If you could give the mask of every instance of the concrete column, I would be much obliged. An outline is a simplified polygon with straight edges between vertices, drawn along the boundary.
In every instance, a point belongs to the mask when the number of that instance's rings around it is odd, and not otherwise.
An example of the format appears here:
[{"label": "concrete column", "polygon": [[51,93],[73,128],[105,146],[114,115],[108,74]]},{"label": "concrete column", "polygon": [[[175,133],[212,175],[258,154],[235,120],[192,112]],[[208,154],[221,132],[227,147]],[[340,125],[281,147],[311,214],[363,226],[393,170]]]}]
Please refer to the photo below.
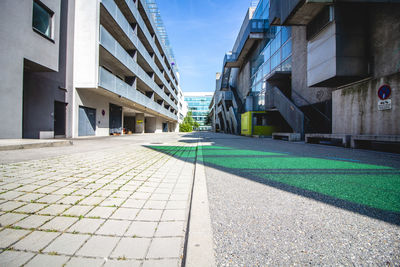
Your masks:
[{"label": "concrete column", "polygon": [[146,118],[145,131],[147,133],[155,133],[156,131],[156,118],[154,117],[148,117]]},{"label": "concrete column", "polygon": [[145,120],[144,113],[136,113],[135,119],[136,117],[135,126],[135,133],[144,133],[145,127]]}]

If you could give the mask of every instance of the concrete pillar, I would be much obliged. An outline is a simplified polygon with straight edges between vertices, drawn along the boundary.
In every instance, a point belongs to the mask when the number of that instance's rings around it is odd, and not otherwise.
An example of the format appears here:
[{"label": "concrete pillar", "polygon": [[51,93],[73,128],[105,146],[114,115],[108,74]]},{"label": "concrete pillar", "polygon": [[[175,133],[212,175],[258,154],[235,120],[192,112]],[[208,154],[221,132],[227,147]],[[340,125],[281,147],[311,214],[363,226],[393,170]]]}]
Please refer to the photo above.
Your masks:
[{"label": "concrete pillar", "polygon": [[156,118],[154,117],[148,117],[146,118],[145,131],[147,133],[155,133],[156,131]]},{"label": "concrete pillar", "polygon": [[145,127],[145,120],[144,113],[136,113],[135,119],[136,117],[135,133],[144,133]]}]

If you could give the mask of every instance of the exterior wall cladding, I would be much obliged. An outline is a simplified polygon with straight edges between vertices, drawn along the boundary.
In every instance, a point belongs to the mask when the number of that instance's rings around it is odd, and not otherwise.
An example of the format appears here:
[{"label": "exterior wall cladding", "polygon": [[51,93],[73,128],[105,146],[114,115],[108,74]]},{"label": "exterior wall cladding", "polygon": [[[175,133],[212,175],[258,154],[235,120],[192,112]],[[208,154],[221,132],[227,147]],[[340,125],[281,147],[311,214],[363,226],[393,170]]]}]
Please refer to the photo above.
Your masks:
[{"label": "exterior wall cladding", "polygon": [[[255,10],[250,8],[243,24],[260,19],[266,20],[262,37],[239,32],[236,43],[241,39],[245,40],[240,51],[235,43],[234,50],[226,55],[220,78],[217,74],[216,92],[211,106],[213,117],[213,129],[227,132],[240,133],[240,114],[249,111],[265,111],[265,118],[261,120],[253,118],[253,124],[276,126],[282,130],[304,133],[322,133],[363,135],[400,135],[399,93],[400,71],[400,20],[400,4],[389,1],[359,1],[355,4],[348,1],[336,1],[330,4],[325,1],[296,1],[260,0]],[[378,110],[378,89],[385,84],[390,86],[391,92],[389,99],[392,105],[383,110]],[[231,91],[234,97],[228,101],[219,101],[224,91]],[[232,129],[232,120],[236,120],[237,129]]]},{"label": "exterior wall cladding", "polygon": [[[164,26],[156,19],[159,13],[153,0],[75,0],[55,1],[35,0],[23,1],[3,0],[0,5],[0,35],[1,41],[0,61],[5,67],[0,75],[1,81],[0,90],[3,96],[0,100],[0,123],[2,127],[0,138],[52,138],[56,136],[74,137],[91,135],[102,136],[113,134],[177,131],[178,117],[183,117],[182,108],[183,95],[179,85],[179,76],[166,35],[161,36],[157,29]],[[12,29],[23,29],[18,31]]]}]

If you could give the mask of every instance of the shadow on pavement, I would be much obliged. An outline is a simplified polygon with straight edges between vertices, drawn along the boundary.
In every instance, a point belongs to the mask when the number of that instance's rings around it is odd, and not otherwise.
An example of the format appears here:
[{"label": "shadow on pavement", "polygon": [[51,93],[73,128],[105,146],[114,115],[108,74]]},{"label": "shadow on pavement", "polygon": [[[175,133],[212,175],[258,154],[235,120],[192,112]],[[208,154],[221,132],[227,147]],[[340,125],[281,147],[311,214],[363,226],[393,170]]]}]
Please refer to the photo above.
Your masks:
[{"label": "shadow on pavement", "polygon": [[[390,167],[349,161],[296,156],[285,153],[262,151],[246,149],[240,149],[220,144],[213,138],[213,145],[191,146],[192,147],[152,145],[147,147],[175,157],[193,162],[197,159],[207,166],[248,179],[282,190],[329,204],[347,210],[391,223],[400,226],[400,170]],[[210,138],[200,138],[195,134],[188,134],[183,137],[192,139],[186,139],[180,141],[192,144],[200,142],[209,142]]]}]

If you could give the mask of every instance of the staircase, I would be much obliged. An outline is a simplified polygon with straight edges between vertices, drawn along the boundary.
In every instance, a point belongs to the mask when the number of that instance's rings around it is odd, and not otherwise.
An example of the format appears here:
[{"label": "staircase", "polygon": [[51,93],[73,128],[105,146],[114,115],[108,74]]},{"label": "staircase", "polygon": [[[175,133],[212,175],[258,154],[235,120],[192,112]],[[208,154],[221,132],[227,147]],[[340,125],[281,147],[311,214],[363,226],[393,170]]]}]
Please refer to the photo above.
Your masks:
[{"label": "staircase", "polygon": [[282,116],[290,126],[294,132],[301,134],[302,138],[304,137],[305,129],[305,125],[309,123],[309,120],[299,108],[288,98],[284,95],[280,89],[276,87],[272,87],[271,89],[266,90],[266,101],[265,105],[267,110],[276,109],[279,111]]}]

